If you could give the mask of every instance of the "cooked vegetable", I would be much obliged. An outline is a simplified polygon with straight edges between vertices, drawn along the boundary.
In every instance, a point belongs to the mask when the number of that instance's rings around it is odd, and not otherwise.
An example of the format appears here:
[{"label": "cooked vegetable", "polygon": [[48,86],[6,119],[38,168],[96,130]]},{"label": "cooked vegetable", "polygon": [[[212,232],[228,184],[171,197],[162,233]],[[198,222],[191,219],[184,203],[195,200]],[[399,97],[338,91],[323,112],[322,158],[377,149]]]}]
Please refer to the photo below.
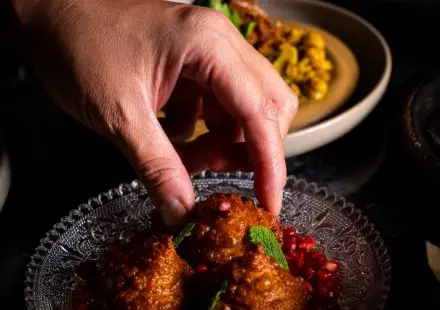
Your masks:
[{"label": "cooked vegetable", "polygon": [[293,91],[302,99],[322,100],[328,92],[331,75],[334,65],[327,56],[327,50],[325,38],[320,33],[313,31],[306,31],[299,27],[286,27],[280,20],[272,24],[264,11],[256,4],[251,1],[241,0],[196,0],[194,4],[211,8],[223,12],[240,31],[246,39],[251,44],[274,65],[276,69]]},{"label": "cooked vegetable", "polygon": [[193,223],[188,223],[173,239],[173,243],[176,249],[178,247],[183,240],[185,238],[191,235],[192,231],[195,226],[195,224]]},{"label": "cooked vegetable", "polygon": [[219,301],[221,296],[226,290],[228,283],[228,281],[224,280],[226,281],[221,281],[219,287],[218,291],[216,293],[212,299],[209,309],[210,310],[215,310],[216,305],[218,301]]},{"label": "cooked vegetable", "polygon": [[257,23],[253,21],[251,22],[246,26],[245,37],[247,39],[249,39],[253,31],[257,25]]},{"label": "cooked vegetable", "polygon": [[282,268],[289,270],[288,264],[283,252],[275,236],[271,230],[261,226],[252,226],[249,232],[249,236],[252,242],[256,244],[262,243],[265,251],[268,255],[274,258]]}]

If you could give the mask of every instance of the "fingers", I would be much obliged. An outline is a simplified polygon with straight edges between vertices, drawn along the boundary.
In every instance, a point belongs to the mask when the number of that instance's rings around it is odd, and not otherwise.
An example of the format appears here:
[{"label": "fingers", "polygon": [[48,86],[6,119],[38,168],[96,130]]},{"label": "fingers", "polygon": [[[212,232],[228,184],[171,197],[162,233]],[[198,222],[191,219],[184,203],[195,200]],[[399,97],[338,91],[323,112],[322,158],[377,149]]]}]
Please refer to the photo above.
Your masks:
[{"label": "fingers", "polygon": [[224,109],[237,120],[243,129],[246,146],[246,150],[255,171],[255,192],[262,205],[274,213],[278,213],[281,205],[281,195],[286,179],[286,171],[282,139],[287,131],[287,124],[292,118],[296,108],[296,99],[292,92],[288,91],[285,83],[274,69],[264,72],[260,71],[268,67],[267,62],[262,56],[249,53],[248,57],[241,51],[248,51],[248,43],[234,30],[228,29],[229,24],[222,21],[221,16],[213,15],[211,29],[220,29],[218,33],[201,33],[199,37],[202,41],[198,42],[197,47],[189,52],[185,68],[182,73],[187,77],[194,79],[211,89]]},{"label": "fingers", "polygon": [[194,205],[194,194],[190,178],[186,170],[174,148],[161,127],[154,113],[142,102],[135,104],[132,101],[131,106],[135,107],[128,117],[126,122],[116,130],[117,143],[121,148],[137,171],[140,177],[147,187],[153,202],[159,210],[166,225],[170,227],[177,225],[190,212]]}]

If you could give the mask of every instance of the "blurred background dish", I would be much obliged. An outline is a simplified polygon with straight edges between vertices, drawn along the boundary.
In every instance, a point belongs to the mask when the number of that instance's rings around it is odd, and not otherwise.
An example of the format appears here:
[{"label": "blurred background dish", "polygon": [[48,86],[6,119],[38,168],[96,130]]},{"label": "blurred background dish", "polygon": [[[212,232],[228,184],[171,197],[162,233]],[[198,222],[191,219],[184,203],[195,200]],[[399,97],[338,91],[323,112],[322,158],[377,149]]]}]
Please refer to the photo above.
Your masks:
[{"label": "blurred background dish", "polygon": [[387,43],[381,34],[367,21],[349,11],[325,2],[309,0],[280,0],[276,1],[262,0],[258,2],[269,15],[279,18],[295,20],[300,23],[307,24],[323,29],[337,37],[349,47],[356,57],[360,70],[359,81],[353,94],[341,110],[318,123],[289,134],[285,141],[285,153],[286,157],[294,156],[311,151],[337,139],[344,135],[358,125],[373,109],[381,99],[388,85],[391,73],[392,61],[391,53]]}]

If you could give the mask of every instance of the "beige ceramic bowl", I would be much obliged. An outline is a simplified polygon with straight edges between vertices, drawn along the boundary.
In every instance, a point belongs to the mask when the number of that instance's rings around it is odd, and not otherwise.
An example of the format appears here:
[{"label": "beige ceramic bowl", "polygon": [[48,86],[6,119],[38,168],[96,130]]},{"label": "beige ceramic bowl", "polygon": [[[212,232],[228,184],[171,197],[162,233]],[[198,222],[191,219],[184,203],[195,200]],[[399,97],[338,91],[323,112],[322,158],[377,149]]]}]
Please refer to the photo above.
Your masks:
[{"label": "beige ceramic bowl", "polygon": [[360,73],[356,88],[354,92],[343,106],[327,118],[307,127],[299,129],[289,134],[285,141],[285,152],[286,158],[308,152],[331,142],[341,137],[358,125],[375,107],[385,92],[391,75],[392,59],[388,45],[380,33],[364,19],[344,9],[321,1],[305,0],[261,0],[257,3],[272,16],[284,19],[294,20],[299,23],[308,24],[323,29],[338,38],[348,46],[355,56],[358,64]]},{"label": "beige ceramic bowl", "polygon": [[[291,126],[290,131],[286,138],[284,148],[286,158],[308,152],[336,140],[357,126],[375,107],[383,95],[390,79],[392,63],[391,55],[388,45],[380,33],[366,21],[358,16],[344,9],[321,1],[305,0],[260,0],[256,2],[274,19],[280,19],[289,23],[294,23],[309,30],[315,30],[323,34],[326,40],[330,56],[335,64],[336,74],[330,85],[329,93],[323,101],[308,101],[300,106],[296,117]],[[194,135],[189,140],[196,138],[207,131],[202,121],[198,121]],[[193,1],[176,1],[190,3]]]}]

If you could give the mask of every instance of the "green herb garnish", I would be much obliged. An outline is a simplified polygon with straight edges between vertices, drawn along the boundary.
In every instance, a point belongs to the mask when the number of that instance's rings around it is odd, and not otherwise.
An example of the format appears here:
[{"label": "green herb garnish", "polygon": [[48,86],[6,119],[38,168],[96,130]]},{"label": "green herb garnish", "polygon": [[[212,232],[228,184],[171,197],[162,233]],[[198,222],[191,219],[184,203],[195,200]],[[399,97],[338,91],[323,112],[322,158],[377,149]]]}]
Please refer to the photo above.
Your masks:
[{"label": "green herb garnish", "polygon": [[254,226],[250,228],[249,235],[251,242],[256,243],[254,244],[262,243],[265,251],[268,255],[274,258],[282,268],[289,270],[288,264],[283,252],[273,232],[265,227],[259,226]]},{"label": "green herb garnish", "polygon": [[219,301],[222,294],[226,292],[227,284],[228,286],[228,281],[224,280],[225,281],[221,281],[219,285],[219,288],[213,298],[212,298],[209,310],[214,310],[218,301]]},{"label": "green herb garnish", "polygon": [[248,38],[253,29],[255,28],[256,24],[255,22],[252,22],[247,25],[245,32],[241,31],[240,27],[242,26],[242,22],[240,16],[236,10],[230,8],[227,3],[224,3],[220,0],[197,0],[193,2],[194,5],[206,7],[222,12],[242,33],[244,37]]},{"label": "green herb garnish", "polygon": [[237,11],[236,11],[232,9],[231,10],[230,19],[232,22],[236,27],[240,27],[241,25],[241,19]]},{"label": "green herb garnish", "polygon": [[247,40],[248,38],[249,40],[250,36],[257,25],[257,23],[253,21],[251,21],[246,27],[246,31],[245,31],[244,36]]},{"label": "green herb garnish", "polygon": [[195,224],[193,223],[188,223],[173,239],[173,243],[175,247],[176,248],[177,248],[183,240],[185,238],[191,235],[192,231],[195,226]]}]

